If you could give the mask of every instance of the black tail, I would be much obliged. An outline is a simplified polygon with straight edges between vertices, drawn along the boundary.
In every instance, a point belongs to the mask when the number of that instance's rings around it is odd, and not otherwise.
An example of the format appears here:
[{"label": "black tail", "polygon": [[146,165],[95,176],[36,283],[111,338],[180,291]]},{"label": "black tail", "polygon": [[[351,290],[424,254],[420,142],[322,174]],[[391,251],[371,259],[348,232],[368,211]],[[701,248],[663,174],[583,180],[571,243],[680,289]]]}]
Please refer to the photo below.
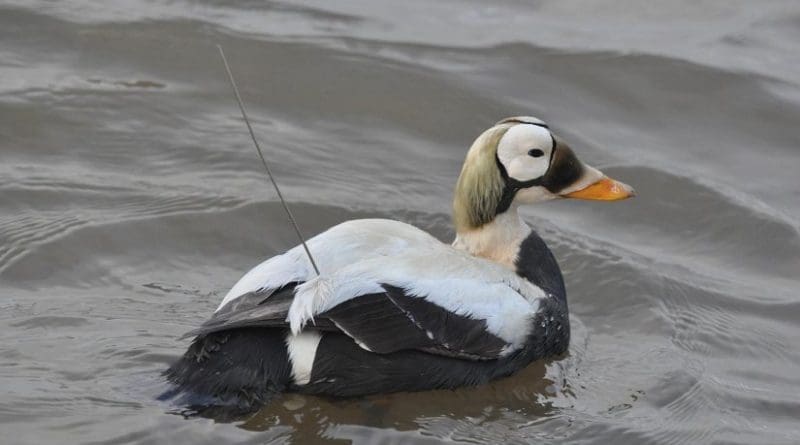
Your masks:
[{"label": "black tail", "polygon": [[291,367],[285,342],[286,330],[273,328],[240,328],[217,332],[196,338],[182,357],[165,372],[166,378],[176,386],[160,396],[163,401],[169,399],[196,412],[216,411],[222,409],[228,412],[245,413],[254,411],[265,404],[276,394],[282,392],[291,381]]}]

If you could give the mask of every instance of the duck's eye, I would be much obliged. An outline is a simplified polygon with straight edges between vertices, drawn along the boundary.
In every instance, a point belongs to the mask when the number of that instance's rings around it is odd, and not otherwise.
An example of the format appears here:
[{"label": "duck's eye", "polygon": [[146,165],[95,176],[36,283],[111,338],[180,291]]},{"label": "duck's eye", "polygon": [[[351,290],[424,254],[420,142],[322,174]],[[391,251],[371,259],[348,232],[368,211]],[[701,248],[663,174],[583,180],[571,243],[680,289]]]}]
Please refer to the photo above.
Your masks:
[{"label": "duck's eye", "polygon": [[540,157],[544,155],[544,152],[540,149],[532,149],[528,151],[528,155],[536,158]]}]

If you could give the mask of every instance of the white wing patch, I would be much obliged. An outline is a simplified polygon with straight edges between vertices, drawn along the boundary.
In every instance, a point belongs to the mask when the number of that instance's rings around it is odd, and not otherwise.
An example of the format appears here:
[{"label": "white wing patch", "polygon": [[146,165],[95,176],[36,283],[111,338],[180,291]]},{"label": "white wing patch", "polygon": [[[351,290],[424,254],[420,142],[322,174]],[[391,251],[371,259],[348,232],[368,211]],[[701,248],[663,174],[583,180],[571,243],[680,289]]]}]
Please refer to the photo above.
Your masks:
[{"label": "white wing patch", "polygon": [[317,349],[323,335],[317,331],[308,331],[297,335],[289,333],[285,340],[292,368],[292,374],[295,384],[300,385],[308,384],[310,380]]}]

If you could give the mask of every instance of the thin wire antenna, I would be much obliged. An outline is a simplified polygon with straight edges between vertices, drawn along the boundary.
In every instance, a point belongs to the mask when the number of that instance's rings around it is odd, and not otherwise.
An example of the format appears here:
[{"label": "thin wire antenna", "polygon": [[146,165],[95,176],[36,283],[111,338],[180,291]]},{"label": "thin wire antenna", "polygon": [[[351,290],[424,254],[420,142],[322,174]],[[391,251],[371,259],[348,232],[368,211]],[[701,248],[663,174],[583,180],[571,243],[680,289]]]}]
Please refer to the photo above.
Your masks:
[{"label": "thin wire antenna", "polygon": [[243,118],[245,122],[250,135],[266,172],[270,180],[276,191],[282,205],[289,218],[294,229],[317,275],[321,274],[294,217],[286,202],[267,162],[260,146],[257,140],[247,114],[237,86],[232,73],[224,52],[222,46],[218,44],[217,47],[221,57]]}]

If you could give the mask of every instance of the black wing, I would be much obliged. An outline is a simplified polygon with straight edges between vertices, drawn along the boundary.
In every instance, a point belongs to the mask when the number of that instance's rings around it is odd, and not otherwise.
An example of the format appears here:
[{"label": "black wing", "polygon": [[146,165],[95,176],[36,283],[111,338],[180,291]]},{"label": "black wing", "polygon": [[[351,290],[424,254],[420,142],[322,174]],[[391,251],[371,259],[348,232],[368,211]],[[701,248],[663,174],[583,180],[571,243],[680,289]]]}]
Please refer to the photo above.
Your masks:
[{"label": "black wing", "polygon": [[[210,319],[205,322],[198,328],[184,334],[181,338],[185,338],[193,336],[203,336],[220,331],[248,327],[287,327],[286,316],[293,300],[295,287],[300,283],[292,282],[276,290],[271,289],[249,292],[233,300],[214,313]],[[333,324],[320,319],[320,323],[314,323],[312,327],[328,330],[337,330]]]},{"label": "black wing", "polygon": [[[485,320],[456,314],[421,297],[409,295],[404,289],[384,284],[385,293],[366,294],[350,299],[315,317],[305,328],[329,331],[339,331],[354,339],[360,346],[373,352],[382,354],[411,349],[429,352],[435,354],[477,360],[497,359],[509,343],[488,331]],[[186,334],[201,336],[220,331],[243,327],[289,327],[286,317],[294,296],[294,289],[298,283],[292,283],[274,292],[254,292],[243,295],[222,308],[199,328]]]},{"label": "black wing", "polygon": [[320,315],[331,321],[344,332],[370,351],[381,353],[388,353],[406,349],[414,349],[423,350],[441,355],[454,356],[475,359],[490,359],[497,358],[502,350],[509,345],[504,340],[488,331],[484,320],[472,318],[456,314],[421,297],[409,296],[404,289],[383,284],[386,293],[363,295],[344,302]]}]

